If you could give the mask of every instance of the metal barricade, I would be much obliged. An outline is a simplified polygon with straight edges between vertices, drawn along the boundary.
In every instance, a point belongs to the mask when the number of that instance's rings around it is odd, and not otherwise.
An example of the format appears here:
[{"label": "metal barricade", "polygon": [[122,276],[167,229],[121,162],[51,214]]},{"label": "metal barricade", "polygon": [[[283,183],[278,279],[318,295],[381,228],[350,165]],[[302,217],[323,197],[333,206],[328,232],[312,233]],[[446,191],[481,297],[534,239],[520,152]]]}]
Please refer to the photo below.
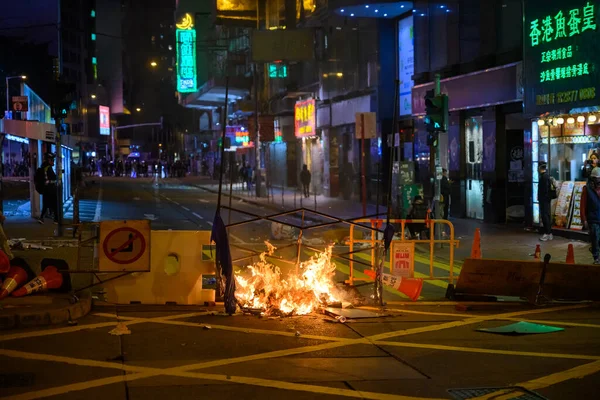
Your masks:
[{"label": "metal barricade", "polygon": [[[448,280],[449,284],[454,284],[454,251],[459,245],[459,241],[455,239],[454,226],[450,221],[441,219],[390,219],[389,223],[400,224],[400,239],[394,241],[403,242],[412,242],[416,244],[429,244],[429,276],[421,279],[430,280]],[[347,283],[354,286],[354,281],[371,281],[371,278],[358,278],[354,277],[354,263],[358,261],[353,258],[355,253],[369,249],[359,250],[355,250],[355,244],[362,243],[366,243],[370,244],[371,258],[371,268],[375,269],[375,252],[376,244],[383,244],[383,238],[378,238],[378,232],[381,228],[385,220],[379,219],[362,219],[354,221],[357,223],[370,223],[370,227],[364,226],[365,229],[371,229],[372,234],[370,239],[355,239],[355,225],[350,225],[349,252],[350,274]],[[448,276],[435,276],[434,271],[434,251],[437,244],[443,245],[445,244],[449,245],[449,272]],[[406,239],[406,224],[424,224],[429,231],[429,239]],[[449,232],[446,239],[435,239],[435,227],[436,223],[442,226],[448,226]],[[358,262],[360,265],[365,263]]]}]

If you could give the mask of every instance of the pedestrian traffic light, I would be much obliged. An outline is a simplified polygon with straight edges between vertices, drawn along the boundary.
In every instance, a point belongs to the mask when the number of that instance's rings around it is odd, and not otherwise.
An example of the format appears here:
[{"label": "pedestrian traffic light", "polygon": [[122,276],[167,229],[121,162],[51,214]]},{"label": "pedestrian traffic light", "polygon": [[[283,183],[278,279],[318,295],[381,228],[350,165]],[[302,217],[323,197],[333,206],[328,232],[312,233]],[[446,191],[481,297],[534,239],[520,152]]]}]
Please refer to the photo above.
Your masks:
[{"label": "pedestrian traffic light", "polygon": [[[229,137],[225,137],[225,149],[229,149],[231,146],[231,138]],[[221,148],[222,146],[223,140],[224,139],[220,138],[218,140],[218,147]]]},{"label": "pedestrian traffic light", "polygon": [[76,86],[74,83],[66,82],[62,77],[51,84],[51,97],[52,117],[55,119],[62,119],[66,118],[71,108],[72,103],[76,100]]},{"label": "pedestrian traffic light", "polygon": [[434,90],[429,90],[425,96],[425,105],[426,111],[425,122],[427,130],[429,133],[446,132],[448,124],[448,97],[444,94],[435,95]]}]

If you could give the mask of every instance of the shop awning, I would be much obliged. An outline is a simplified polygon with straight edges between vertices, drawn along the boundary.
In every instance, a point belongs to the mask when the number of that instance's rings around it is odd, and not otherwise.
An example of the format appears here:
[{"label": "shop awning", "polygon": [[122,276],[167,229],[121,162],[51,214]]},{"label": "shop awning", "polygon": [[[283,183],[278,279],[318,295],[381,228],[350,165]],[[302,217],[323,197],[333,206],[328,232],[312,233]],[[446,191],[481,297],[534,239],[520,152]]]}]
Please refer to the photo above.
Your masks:
[{"label": "shop awning", "polygon": [[[214,109],[224,105],[226,88],[225,78],[213,78],[200,87],[196,92],[186,95],[181,101],[182,105],[189,108],[208,109]],[[230,102],[238,101],[249,95],[251,79],[243,77],[231,77],[229,80],[229,89],[228,98]]]}]

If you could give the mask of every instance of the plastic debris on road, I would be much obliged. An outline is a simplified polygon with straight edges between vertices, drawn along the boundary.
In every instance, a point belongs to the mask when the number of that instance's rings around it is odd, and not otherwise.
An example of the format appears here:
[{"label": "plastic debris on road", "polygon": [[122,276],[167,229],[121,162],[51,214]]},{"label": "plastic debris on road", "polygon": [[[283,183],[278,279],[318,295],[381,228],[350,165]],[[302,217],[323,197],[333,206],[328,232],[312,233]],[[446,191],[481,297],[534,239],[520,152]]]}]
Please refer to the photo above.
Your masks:
[{"label": "plastic debris on road", "polygon": [[477,329],[477,331],[491,333],[509,335],[541,334],[547,333],[551,333],[560,331],[564,331],[564,328],[550,326],[520,321],[520,322],[503,326],[492,328],[483,328]]},{"label": "plastic debris on road", "polygon": [[126,324],[122,322],[119,322],[116,326],[115,328],[110,331],[109,330],[109,334],[117,336],[126,335],[132,334],[131,333]]}]

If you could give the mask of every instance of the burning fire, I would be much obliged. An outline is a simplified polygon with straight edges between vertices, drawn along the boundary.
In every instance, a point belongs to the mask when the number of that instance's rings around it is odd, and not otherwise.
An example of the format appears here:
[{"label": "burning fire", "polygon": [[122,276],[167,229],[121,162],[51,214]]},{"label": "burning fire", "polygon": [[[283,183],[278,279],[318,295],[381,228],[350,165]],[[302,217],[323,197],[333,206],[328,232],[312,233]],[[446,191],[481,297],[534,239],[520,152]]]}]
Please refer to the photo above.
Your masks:
[{"label": "burning fire", "polygon": [[324,252],[316,254],[307,261],[300,263],[297,275],[294,270],[284,279],[280,268],[266,261],[266,255],[272,255],[276,248],[268,242],[265,242],[268,250],[260,255],[260,261],[247,267],[249,276],[244,276],[240,273],[236,273],[236,298],[241,307],[262,310],[265,314],[304,315],[323,305],[340,301],[333,280],[336,267],[331,260],[332,252],[332,247],[328,247]]}]

